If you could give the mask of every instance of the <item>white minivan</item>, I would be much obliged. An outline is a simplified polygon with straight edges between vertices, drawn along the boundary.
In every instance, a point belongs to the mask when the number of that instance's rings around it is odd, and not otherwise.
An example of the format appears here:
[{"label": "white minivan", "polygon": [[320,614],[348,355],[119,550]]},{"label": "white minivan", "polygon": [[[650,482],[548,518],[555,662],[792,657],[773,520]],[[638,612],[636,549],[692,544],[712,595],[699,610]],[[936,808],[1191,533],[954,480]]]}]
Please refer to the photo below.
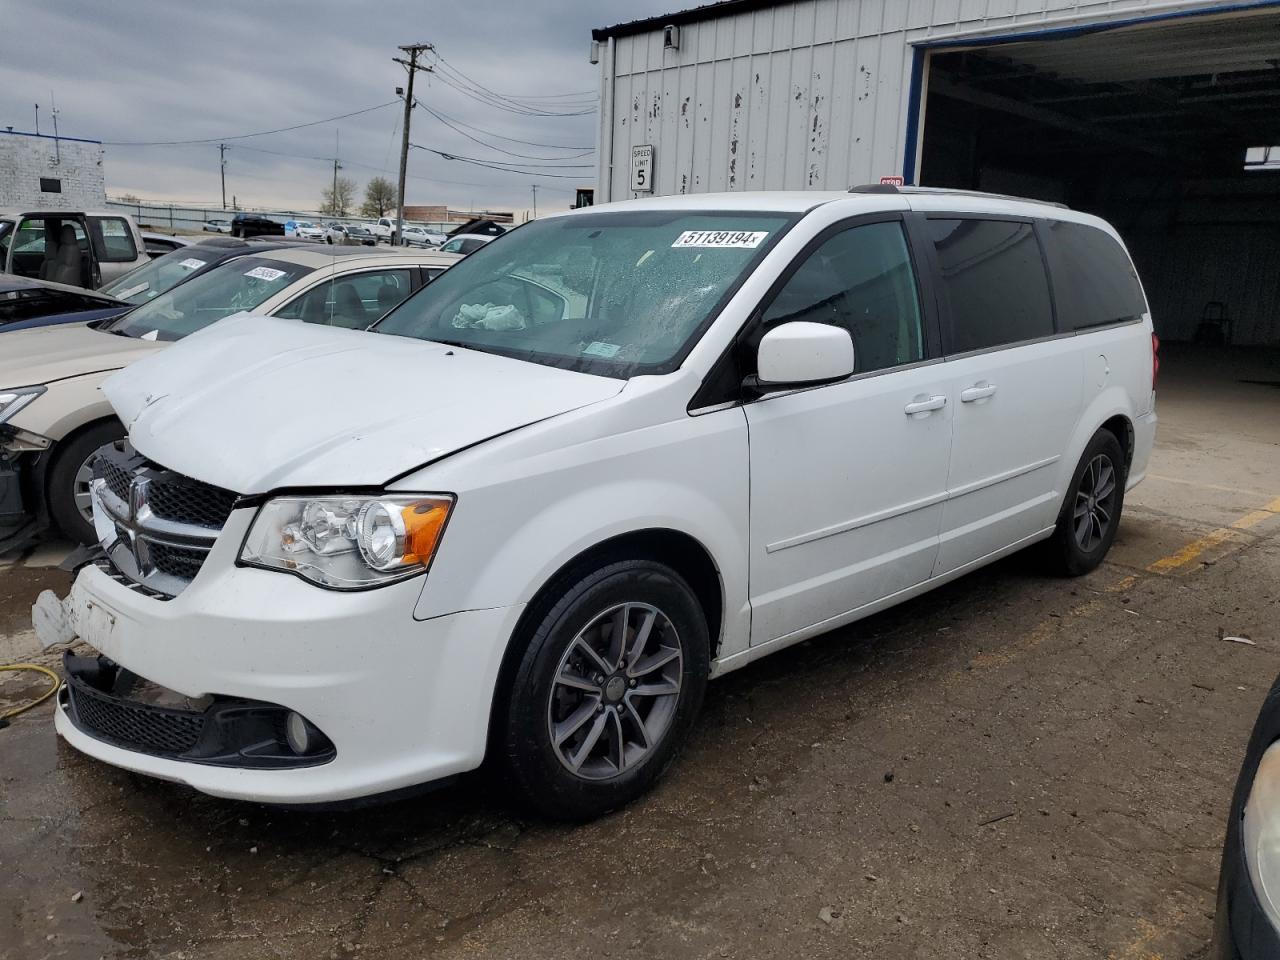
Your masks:
[{"label": "white minivan", "polygon": [[870,187],[843,193],[748,193],[650,198],[575,211],[526,224],[469,256],[364,332],[265,318],[224,321],[114,375],[102,388],[128,429],[128,443],[100,458],[92,488],[100,550],[63,602],[46,593],[35,607],[38,634],[49,643],[77,635],[100,655],[68,657],[56,728],[78,750],[119,766],[227,797],[292,804],[340,801],[432,783],[497,760],[536,809],[554,817],[589,818],[638,796],[664,772],[695,725],[707,681],[788,645],[859,619],[1035,543],[1063,574],[1082,575],[1101,563],[1117,531],[1125,491],[1144,476],[1155,435],[1156,342],[1141,286],[1121,240],[1104,221],[1054,205],[958,192]]}]

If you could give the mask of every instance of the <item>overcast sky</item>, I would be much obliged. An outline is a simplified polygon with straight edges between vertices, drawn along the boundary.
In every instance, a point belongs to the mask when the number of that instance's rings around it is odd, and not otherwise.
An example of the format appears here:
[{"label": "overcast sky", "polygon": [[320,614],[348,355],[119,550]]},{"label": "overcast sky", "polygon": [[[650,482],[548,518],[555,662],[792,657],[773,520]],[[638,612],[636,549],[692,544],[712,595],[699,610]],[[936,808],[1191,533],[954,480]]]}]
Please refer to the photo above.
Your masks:
[{"label": "overcast sky", "polygon": [[360,190],[372,176],[397,177],[402,109],[393,89],[405,82],[405,70],[391,60],[399,44],[431,42],[449,67],[499,94],[525,98],[574,93],[580,98],[537,100],[591,110],[582,116],[534,117],[511,112],[466,96],[437,76],[419,74],[415,96],[480,140],[477,144],[418,107],[411,125],[412,142],[471,158],[538,167],[559,177],[500,172],[411,149],[406,202],[523,210],[531,205],[530,183],[537,182],[539,208],[565,208],[576,186],[593,184],[598,69],[587,62],[591,29],[690,6],[680,0],[470,0],[460,3],[395,0],[221,0],[217,4],[145,0],[4,0],[0,46],[0,125],[33,132],[38,102],[41,133],[52,133],[51,100],[57,104],[59,134],[106,141],[105,175],[108,195],[220,204],[217,143],[128,147],[111,141],[164,141],[230,137],[301,124],[390,102],[389,106],[343,120],[278,134],[228,141],[227,194],[244,206],[314,209],[331,178],[334,152]]}]

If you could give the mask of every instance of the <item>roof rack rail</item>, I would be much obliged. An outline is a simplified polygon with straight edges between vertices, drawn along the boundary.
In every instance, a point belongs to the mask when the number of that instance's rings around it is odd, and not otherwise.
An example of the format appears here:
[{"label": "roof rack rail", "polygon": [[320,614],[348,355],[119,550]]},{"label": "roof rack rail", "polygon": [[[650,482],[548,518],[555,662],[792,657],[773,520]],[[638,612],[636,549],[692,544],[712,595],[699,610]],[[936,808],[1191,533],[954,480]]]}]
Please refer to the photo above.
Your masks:
[{"label": "roof rack rail", "polygon": [[867,184],[851,187],[848,192],[856,194],[879,194],[942,195],[1005,200],[1038,204],[1064,209],[1070,209],[1067,204],[1055,201],[965,189],[918,186],[906,186],[900,187],[890,184]]}]

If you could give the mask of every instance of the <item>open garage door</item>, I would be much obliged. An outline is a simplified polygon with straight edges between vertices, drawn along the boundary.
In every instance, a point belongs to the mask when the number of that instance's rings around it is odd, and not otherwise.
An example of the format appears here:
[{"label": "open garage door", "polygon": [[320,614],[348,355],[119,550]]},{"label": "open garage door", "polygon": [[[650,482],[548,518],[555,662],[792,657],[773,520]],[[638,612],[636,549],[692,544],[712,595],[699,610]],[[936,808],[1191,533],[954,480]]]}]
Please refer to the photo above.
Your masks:
[{"label": "open garage door", "polygon": [[1280,347],[1280,169],[1245,170],[1248,149],[1280,144],[1280,8],[1259,11],[1153,20],[1101,31],[1069,33],[965,49],[936,49],[930,53],[920,177],[922,184],[984,190],[1054,200],[1107,218],[1124,234],[1143,276],[1160,335],[1167,340]]}]

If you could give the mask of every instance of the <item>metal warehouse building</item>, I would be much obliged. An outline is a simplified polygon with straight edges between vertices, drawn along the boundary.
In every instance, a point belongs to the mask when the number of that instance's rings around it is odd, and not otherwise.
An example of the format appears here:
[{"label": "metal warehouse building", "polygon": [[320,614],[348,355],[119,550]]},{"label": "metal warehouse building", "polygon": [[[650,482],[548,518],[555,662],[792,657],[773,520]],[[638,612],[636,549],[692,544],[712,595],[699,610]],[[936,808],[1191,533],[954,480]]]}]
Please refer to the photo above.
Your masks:
[{"label": "metal warehouse building", "polygon": [[725,0],[709,6],[594,31],[591,57],[602,70],[597,202],[640,195],[766,189],[840,189],[899,175],[908,184],[978,189],[1058,201],[1105,216],[1125,235],[1143,274],[1160,334],[1167,339],[1280,346],[1280,168],[1245,169],[1265,155],[1257,148],[1280,144],[1280,0],[1226,3],[1183,0]]}]

